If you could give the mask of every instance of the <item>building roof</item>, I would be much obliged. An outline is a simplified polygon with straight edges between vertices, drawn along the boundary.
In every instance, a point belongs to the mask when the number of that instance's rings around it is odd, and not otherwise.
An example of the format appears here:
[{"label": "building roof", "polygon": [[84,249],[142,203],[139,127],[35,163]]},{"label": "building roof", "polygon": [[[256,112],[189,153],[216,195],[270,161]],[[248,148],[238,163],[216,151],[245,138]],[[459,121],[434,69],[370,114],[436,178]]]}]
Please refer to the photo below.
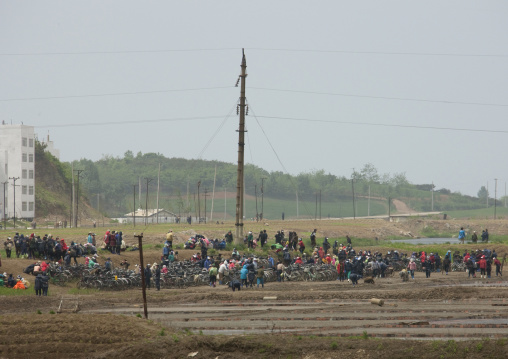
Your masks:
[{"label": "building roof", "polygon": [[158,213],[160,217],[161,215],[166,216],[176,216],[176,214],[164,209],[158,209],[160,210],[154,209],[150,209],[146,210],[141,208],[133,212],[131,212],[124,215],[126,217],[134,217],[132,216],[141,217],[153,217],[157,215],[157,213]]}]

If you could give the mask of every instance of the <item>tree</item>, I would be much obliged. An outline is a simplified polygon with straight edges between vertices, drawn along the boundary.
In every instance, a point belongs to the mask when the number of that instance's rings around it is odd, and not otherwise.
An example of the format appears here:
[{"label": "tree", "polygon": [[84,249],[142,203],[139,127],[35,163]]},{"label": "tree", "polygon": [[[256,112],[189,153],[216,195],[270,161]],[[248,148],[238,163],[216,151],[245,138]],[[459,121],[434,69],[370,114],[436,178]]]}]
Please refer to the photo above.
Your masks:
[{"label": "tree", "polygon": [[489,193],[485,186],[482,186],[478,192],[478,198],[483,199],[487,199],[487,198],[489,195]]},{"label": "tree", "polygon": [[380,178],[380,177],[377,170],[373,164],[369,163],[368,163],[364,165],[364,167],[360,170],[361,176],[361,178],[367,181],[368,182],[379,182]]}]

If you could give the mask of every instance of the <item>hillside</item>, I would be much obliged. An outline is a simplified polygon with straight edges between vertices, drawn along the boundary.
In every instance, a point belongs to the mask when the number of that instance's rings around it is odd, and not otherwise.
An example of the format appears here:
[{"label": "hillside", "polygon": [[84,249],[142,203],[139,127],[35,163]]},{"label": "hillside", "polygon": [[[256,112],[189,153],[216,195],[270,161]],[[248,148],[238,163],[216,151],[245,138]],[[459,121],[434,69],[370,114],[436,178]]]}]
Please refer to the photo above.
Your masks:
[{"label": "hillside", "polygon": [[[485,200],[452,192],[448,189],[436,189],[430,184],[413,185],[407,180],[404,173],[379,174],[373,164],[367,164],[349,178],[336,176],[321,170],[293,176],[279,171],[269,172],[256,166],[247,164],[245,168],[245,218],[253,218],[264,210],[264,218],[273,219],[288,218],[316,218],[382,215],[395,212],[394,199],[404,202],[412,211],[439,211],[474,210],[485,208]],[[215,182],[214,218],[234,218],[237,170],[235,163],[177,158],[168,158],[156,153],[134,154],[128,150],[121,159],[108,156],[94,162],[85,158],[74,162],[74,168],[83,169],[82,185],[91,200],[92,207],[97,208],[100,200],[102,211],[109,217],[121,216],[131,211],[141,203],[144,207],[148,192],[148,208],[156,208],[157,180],[160,172],[159,208],[163,208],[183,216],[207,213],[211,217],[211,200]]]},{"label": "hillside", "polygon": [[[69,164],[61,162],[49,153],[44,151],[45,146],[36,140],[35,149],[35,206],[36,210],[35,217],[35,221],[40,224],[47,223],[70,221],[71,215],[71,191],[72,187],[71,172],[71,168]],[[91,221],[92,217],[96,216],[96,212],[91,209],[87,198],[80,189],[78,221]]]},{"label": "hillside", "polygon": [[[262,213],[265,219],[303,219],[385,215],[398,212],[435,211],[461,213],[461,216],[492,216],[494,200],[490,200],[490,208],[485,208],[485,200],[452,192],[447,189],[433,189],[432,185],[415,185],[408,182],[403,173],[379,175],[373,165],[367,164],[359,171],[354,173],[354,188],[351,178],[339,177],[320,171],[293,176],[279,172],[269,172],[252,165],[245,165],[245,199],[244,214],[246,219],[256,218],[256,213]],[[129,150],[122,158],[105,157],[98,161],[83,159],[73,162],[74,169],[82,170],[80,179],[79,220],[87,223],[107,217],[120,217],[136,208],[145,207],[148,193],[148,208],[157,208],[157,179],[160,164],[160,183],[159,206],[183,217],[205,215],[215,221],[234,219],[236,208],[236,165],[218,161],[190,160],[179,158],[167,158],[159,154],[150,153],[133,155]],[[45,151],[39,142],[36,148],[36,221],[70,221],[71,183],[71,164],[61,162]],[[503,216],[507,214],[497,200],[498,214]],[[215,194],[213,192],[215,178]]]}]

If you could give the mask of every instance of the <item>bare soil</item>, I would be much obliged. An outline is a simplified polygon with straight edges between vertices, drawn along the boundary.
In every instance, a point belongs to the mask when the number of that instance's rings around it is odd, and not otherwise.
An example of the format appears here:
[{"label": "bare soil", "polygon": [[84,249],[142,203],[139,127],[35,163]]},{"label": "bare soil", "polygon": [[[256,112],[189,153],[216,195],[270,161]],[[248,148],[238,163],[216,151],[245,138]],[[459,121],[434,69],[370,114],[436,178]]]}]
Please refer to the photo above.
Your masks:
[{"label": "bare soil", "polygon": [[[50,286],[49,297],[21,296],[0,296],[0,358],[186,358],[195,353],[195,358],[406,358],[508,358],[508,284],[503,277],[469,279],[464,273],[453,272],[448,275],[434,272],[428,280],[423,273],[417,273],[415,281],[403,282],[396,276],[378,279],[372,284],[361,283],[354,288],[349,282],[303,282],[267,283],[264,288],[255,288],[234,292],[223,286],[147,291],[148,320],[136,317],[143,314],[142,293],[139,289],[117,292],[76,291],[74,282],[64,287]],[[438,231],[454,231],[456,227],[481,228],[488,226],[490,233],[506,233],[506,221],[490,221],[467,222],[418,220],[396,223],[378,220],[342,221],[302,221],[269,223],[270,233],[276,228],[306,233],[317,227],[319,237],[327,236],[334,238],[348,234],[355,238],[378,232],[388,233],[410,232],[416,235],[428,224]],[[81,310],[77,313],[49,314],[58,308],[61,296],[75,297],[79,295]],[[17,274],[32,261],[3,258],[1,270]],[[134,265],[140,252],[123,252],[118,256],[110,256],[116,265],[125,257]],[[145,263],[160,259],[160,249],[145,250]],[[183,242],[194,229],[174,227],[179,242]],[[211,237],[223,235],[230,227],[221,226],[204,234]],[[161,243],[164,233],[145,237],[147,243]],[[369,304],[372,298],[384,299],[386,303],[382,306]],[[179,250],[181,258],[189,257],[194,252]],[[65,300],[64,308],[72,308],[73,300]]]}]

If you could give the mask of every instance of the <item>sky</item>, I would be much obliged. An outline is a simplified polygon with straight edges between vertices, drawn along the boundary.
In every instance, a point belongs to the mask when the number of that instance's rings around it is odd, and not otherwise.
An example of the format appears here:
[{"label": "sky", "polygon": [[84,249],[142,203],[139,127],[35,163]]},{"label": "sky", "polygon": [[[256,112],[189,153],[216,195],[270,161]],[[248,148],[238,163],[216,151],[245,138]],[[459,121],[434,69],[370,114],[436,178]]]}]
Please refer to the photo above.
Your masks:
[{"label": "sky", "polygon": [[160,153],[167,157],[214,160],[236,163],[237,159],[239,89],[236,85],[244,47],[247,64],[246,94],[248,107],[245,161],[268,170],[295,174],[317,171],[348,177],[369,162],[381,173],[404,173],[412,184],[432,183],[441,188],[476,196],[481,186],[488,186],[492,198],[497,177],[499,197],[505,194],[508,168],[504,163],[508,133],[508,1],[326,1],[235,1],[0,1],[0,119],[7,123],[33,125],[40,140],[49,134],[64,162],[83,158],[97,160],[106,155],[122,157],[126,151]]}]

